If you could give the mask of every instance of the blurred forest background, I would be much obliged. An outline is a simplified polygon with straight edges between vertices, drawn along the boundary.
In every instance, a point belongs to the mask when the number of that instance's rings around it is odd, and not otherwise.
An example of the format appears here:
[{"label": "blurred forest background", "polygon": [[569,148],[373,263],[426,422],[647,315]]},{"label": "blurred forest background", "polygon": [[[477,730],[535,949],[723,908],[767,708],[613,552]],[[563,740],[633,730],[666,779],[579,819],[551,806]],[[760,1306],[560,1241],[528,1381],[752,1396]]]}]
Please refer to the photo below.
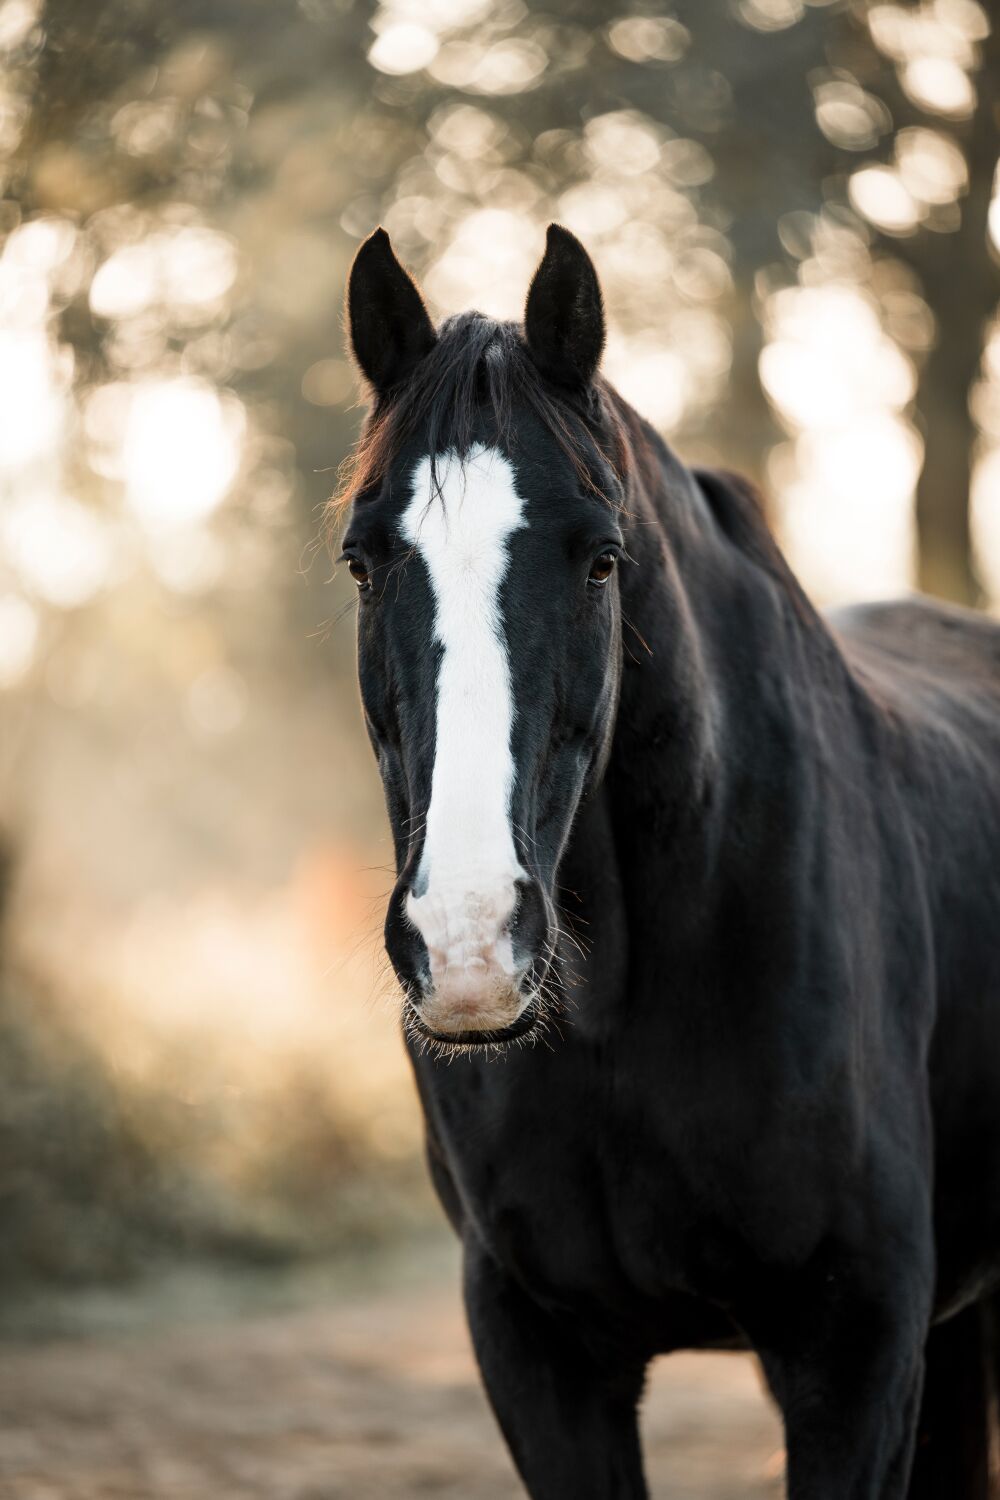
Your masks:
[{"label": "blurred forest background", "polygon": [[391,853],[353,689],[351,592],[317,542],[321,509],[361,420],[340,321],[343,281],[357,241],[382,221],[439,315],[470,306],[517,317],[550,218],[568,224],[594,253],[610,308],[607,373],[688,458],[737,466],[764,487],[775,527],[805,583],[822,603],[921,588],[985,608],[1000,604],[1000,200],[1000,38],[978,0],[675,0],[553,0],[2,0],[0,7],[0,800],[4,912],[0,981],[0,1296],[32,1279],[120,1278],[159,1257],[211,1252],[268,1262],[372,1244],[437,1222],[423,1183],[417,1114],[377,939]]}]

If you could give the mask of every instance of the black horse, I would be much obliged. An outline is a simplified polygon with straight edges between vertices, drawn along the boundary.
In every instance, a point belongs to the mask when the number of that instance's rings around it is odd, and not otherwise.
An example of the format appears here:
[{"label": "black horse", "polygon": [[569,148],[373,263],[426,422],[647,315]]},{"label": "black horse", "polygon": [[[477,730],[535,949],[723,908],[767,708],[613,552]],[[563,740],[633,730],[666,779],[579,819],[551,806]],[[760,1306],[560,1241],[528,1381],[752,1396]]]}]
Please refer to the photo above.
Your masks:
[{"label": "black horse", "polygon": [[351,342],[374,401],[354,463],[344,552],[359,589],[359,667],[365,718],[384,782],[399,871],[385,926],[423,1107],[432,1180],[463,1245],[468,1319],[487,1392],[533,1500],[635,1500],[645,1494],[636,1412],[649,1359],[677,1348],[752,1348],[784,1416],[792,1500],[972,1500],[989,1494],[990,1320],[1000,1272],[1000,627],[974,614],[916,599],[818,616],[788,570],[748,485],[726,473],[690,471],[597,373],[605,329],[597,275],[581,244],[554,225],[519,326],[464,314],[436,329],[381,229],[360,248],[348,286]]}]

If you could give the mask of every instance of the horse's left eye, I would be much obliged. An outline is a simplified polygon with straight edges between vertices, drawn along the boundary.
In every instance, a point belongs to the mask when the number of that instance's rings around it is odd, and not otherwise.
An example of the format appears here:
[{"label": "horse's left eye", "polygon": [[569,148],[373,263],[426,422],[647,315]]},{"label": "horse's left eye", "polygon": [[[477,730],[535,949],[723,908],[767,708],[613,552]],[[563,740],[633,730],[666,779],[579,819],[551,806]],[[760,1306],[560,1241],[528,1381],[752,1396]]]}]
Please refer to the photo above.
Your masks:
[{"label": "horse's left eye", "polygon": [[353,579],[362,590],[370,587],[370,574],[362,561],[354,555],[347,558],[348,569]]},{"label": "horse's left eye", "polygon": [[592,564],[588,578],[588,582],[594,586],[603,587],[608,581],[614,569],[617,559],[617,555],[614,551],[606,550],[599,554]]}]

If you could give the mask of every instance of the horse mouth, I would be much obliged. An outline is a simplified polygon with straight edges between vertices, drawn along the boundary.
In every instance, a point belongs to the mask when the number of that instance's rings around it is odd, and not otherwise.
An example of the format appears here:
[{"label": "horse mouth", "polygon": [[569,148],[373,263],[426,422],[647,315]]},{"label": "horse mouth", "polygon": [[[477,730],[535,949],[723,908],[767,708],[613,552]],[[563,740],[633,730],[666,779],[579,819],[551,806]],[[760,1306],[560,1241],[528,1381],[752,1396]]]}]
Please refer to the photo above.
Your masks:
[{"label": "horse mouth", "polygon": [[437,1047],[466,1050],[474,1048],[497,1048],[528,1036],[538,1025],[540,1018],[536,997],[532,996],[517,1019],[504,1027],[488,1029],[480,1028],[457,1029],[445,1032],[436,1030],[427,1024],[412,1001],[407,1001],[408,1014],[407,1025],[417,1034]]}]

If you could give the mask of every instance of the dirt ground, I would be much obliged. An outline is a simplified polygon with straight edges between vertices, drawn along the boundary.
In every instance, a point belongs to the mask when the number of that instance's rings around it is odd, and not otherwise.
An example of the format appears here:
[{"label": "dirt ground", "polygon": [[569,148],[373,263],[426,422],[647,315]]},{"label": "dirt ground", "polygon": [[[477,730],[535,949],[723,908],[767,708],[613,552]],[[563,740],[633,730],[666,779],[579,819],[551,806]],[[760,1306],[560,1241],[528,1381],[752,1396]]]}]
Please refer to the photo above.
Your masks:
[{"label": "dirt ground", "polygon": [[[514,1500],[522,1494],[476,1379],[453,1276],[436,1276],[430,1284],[317,1299],[296,1306],[189,1309],[185,1319],[109,1328],[92,1319],[54,1337],[6,1330],[0,1349],[0,1496],[7,1500],[317,1500],[408,1500],[427,1495],[464,1500]],[[750,1361],[738,1356],[684,1355],[660,1361],[653,1372],[643,1422],[651,1492],[675,1500],[772,1500],[781,1493],[781,1436]]]}]

